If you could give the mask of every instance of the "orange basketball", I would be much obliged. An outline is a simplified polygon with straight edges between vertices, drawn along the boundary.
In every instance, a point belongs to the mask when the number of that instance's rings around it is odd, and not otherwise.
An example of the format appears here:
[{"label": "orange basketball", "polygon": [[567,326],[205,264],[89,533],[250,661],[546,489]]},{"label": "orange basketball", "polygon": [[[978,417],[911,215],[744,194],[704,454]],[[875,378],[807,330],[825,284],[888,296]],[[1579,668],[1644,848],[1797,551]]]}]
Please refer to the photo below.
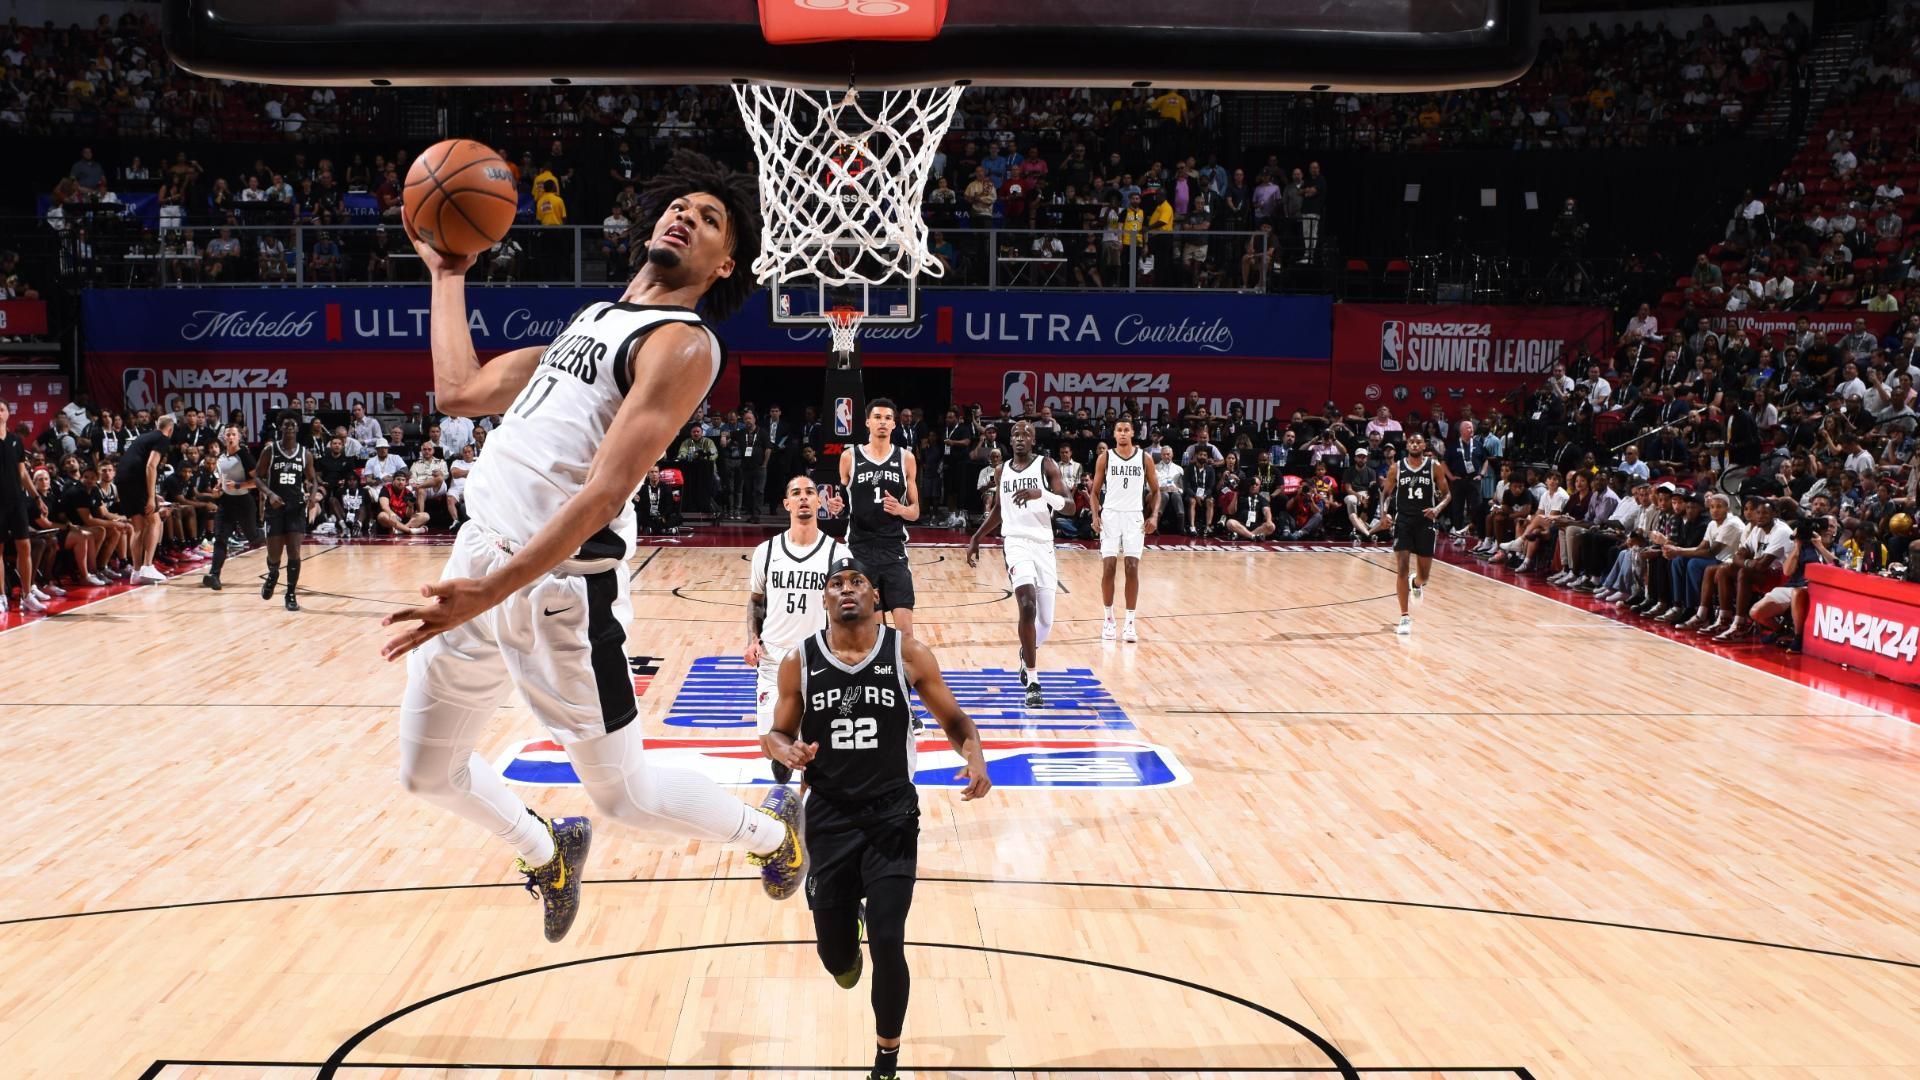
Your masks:
[{"label": "orange basketball", "polygon": [[474,255],[487,249],[506,235],[518,212],[518,194],[511,166],[491,149],[473,140],[451,139],[432,145],[415,159],[408,172],[403,193],[403,221],[410,232],[440,252],[453,255]]}]

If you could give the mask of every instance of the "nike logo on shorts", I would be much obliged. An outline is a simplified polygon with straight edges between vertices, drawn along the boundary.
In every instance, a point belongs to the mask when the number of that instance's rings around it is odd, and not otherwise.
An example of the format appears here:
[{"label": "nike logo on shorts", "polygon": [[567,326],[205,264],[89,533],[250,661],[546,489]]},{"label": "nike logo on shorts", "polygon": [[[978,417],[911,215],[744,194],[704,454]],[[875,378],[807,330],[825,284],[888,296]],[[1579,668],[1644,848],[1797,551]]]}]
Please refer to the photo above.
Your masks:
[{"label": "nike logo on shorts", "polygon": [[547,616],[552,616],[572,610],[572,606],[568,606],[560,609],[543,609],[543,614]]}]

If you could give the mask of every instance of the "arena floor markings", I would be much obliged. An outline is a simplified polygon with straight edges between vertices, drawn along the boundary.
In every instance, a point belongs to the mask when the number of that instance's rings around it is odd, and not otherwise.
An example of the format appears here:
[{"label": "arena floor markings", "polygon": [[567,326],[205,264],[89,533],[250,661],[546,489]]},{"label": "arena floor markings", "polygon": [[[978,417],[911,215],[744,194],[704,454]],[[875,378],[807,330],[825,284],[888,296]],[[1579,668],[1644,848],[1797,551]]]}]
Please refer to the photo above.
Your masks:
[{"label": "arena floor markings", "polygon": [[[922,879],[908,933],[915,978],[903,1066],[909,1075],[1065,1080],[1069,1077],[1744,1080],[1889,1080],[1920,1075],[1920,729],[1865,700],[1846,701],[1468,572],[1438,569],[1408,639],[1395,638],[1390,556],[1372,551],[1149,552],[1137,646],[1100,641],[1097,555],[1063,549],[1061,623],[1040,667],[1062,689],[1050,709],[1024,716],[1007,695],[1014,612],[996,551],[971,570],[952,548],[915,551],[921,632],[989,731],[999,792],[970,805],[930,782],[923,796]],[[378,660],[379,618],[437,575],[445,551],[410,545],[339,546],[307,561],[305,611],[293,616],[245,586],[262,556],[238,557],[217,595],[183,578],[0,636],[8,816],[0,829],[0,1048],[7,1075],[237,1080],[302,1077],[827,1077],[862,1072],[871,1053],[866,993],[841,993],[817,968],[803,906],[766,902],[743,858],[707,844],[601,831],[580,921],[559,947],[540,940],[535,907],[493,839],[398,791],[393,719],[405,673]],[[633,654],[644,729],[658,751],[743,786],[760,780],[739,703],[742,547],[658,546],[635,559]],[[480,750],[492,761],[554,765],[529,714],[510,702]],[[578,788],[550,775],[517,788],[542,813],[585,811]]]}]

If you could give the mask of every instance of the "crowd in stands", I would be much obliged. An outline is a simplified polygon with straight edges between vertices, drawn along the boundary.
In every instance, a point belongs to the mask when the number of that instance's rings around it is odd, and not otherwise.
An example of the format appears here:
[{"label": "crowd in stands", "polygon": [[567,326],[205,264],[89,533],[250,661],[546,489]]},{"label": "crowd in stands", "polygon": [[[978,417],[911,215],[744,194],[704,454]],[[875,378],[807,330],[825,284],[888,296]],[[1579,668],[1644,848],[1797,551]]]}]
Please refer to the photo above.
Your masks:
[{"label": "crowd in stands", "polygon": [[1875,28],[1869,47],[1844,72],[1813,133],[1776,179],[1750,187],[1730,209],[1722,241],[1701,254],[1661,299],[1661,308],[1670,314],[1684,307],[1733,314],[1763,311],[1815,312],[1851,309],[1912,314],[1920,310],[1920,232],[1915,212],[1920,206],[1920,8],[1910,5],[1895,10]]},{"label": "crowd in stands", "polygon": [[1771,29],[1756,16],[1738,27],[1722,27],[1707,13],[1694,28],[1676,34],[1664,21],[1617,23],[1604,32],[1598,23],[1544,35],[1534,67],[1522,78],[1504,86],[1426,94],[1333,94],[1330,98],[1296,95],[1286,103],[1317,130],[1315,142],[1390,150],[1501,146],[1516,150],[1638,147],[1696,141],[1706,136],[1737,134],[1775,88],[1788,85],[1810,45],[1811,28],[1791,11]]}]

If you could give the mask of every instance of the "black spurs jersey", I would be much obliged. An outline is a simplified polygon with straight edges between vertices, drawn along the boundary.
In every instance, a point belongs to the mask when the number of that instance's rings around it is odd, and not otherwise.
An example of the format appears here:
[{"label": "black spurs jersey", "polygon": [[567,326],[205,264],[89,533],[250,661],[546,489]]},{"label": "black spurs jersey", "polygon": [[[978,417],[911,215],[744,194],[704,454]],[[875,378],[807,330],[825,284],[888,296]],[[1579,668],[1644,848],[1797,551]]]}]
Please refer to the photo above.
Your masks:
[{"label": "black spurs jersey", "polygon": [[300,445],[291,453],[283,451],[278,442],[273,442],[267,449],[261,479],[272,492],[290,505],[302,502],[308,450]]},{"label": "black spurs jersey", "polygon": [[1424,511],[1437,505],[1437,495],[1434,477],[1434,458],[1428,455],[1419,467],[1410,467],[1404,459],[1398,463],[1394,493],[1394,512],[1398,520],[1424,522]]},{"label": "black spurs jersey", "polygon": [[807,766],[807,780],[813,791],[836,802],[865,802],[912,787],[916,756],[915,723],[906,680],[900,634],[891,627],[882,626],[872,651],[858,665],[845,665],[827,645],[824,630],[804,640],[800,648],[802,714],[800,741],[819,744],[817,755]]},{"label": "black spurs jersey", "polygon": [[906,490],[903,447],[894,446],[886,458],[876,461],[869,459],[863,446],[857,444],[853,450],[853,463],[849,488],[851,526],[848,538],[849,545],[874,544],[906,544],[906,527],[902,518],[887,513],[882,506],[884,496],[890,494],[898,501],[905,502]]}]

